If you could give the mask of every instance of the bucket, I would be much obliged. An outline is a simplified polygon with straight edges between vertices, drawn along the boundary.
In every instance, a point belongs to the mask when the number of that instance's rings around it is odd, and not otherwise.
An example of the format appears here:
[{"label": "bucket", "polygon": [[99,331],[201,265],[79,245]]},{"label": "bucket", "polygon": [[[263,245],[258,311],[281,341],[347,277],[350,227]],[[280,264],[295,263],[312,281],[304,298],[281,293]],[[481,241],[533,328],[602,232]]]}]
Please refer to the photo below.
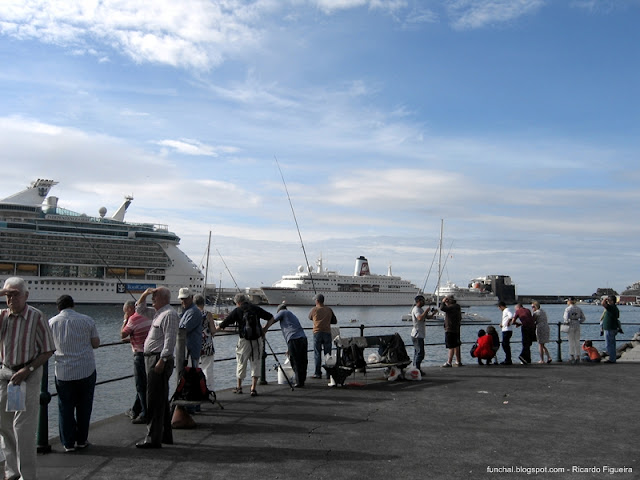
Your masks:
[{"label": "bucket", "polygon": [[[286,364],[278,367],[278,384],[283,385],[288,384],[285,374],[293,384],[294,373],[292,367],[288,364]],[[284,374],[283,372],[284,369]]]}]

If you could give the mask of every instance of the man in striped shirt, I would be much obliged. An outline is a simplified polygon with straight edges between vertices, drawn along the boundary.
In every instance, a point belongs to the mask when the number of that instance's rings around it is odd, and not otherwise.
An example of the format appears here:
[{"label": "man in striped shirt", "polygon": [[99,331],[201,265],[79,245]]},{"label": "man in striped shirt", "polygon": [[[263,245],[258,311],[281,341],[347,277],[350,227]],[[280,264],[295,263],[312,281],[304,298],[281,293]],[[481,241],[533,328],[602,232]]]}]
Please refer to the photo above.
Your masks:
[{"label": "man in striped shirt", "polygon": [[66,452],[70,452],[89,446],[87,441],[96,380],[96,364],[93,350],[99,347],[100,340],[94,320],[90,317],[75,311],[73,298],[68,295],[61,295],[57,301],[57,308],[60,313],[49,320],[55,343],[55,384],[58,395],[59,427],[61,442]]},{"label": "man in striped shirt", "polygon": [[121,331],[121,336],[123,340],[129,339],[133,351],[134,377],[137,395],[133,406],[128,413],[134,424],[147,424],[146,392],[147,386],[147,380],[144,353],[144,343],[152,323],[152,313],[151,317],[139,314],[135,310],[135,301],[129,300],[123,305],[124,321]]},{"label": "man in striped shirt", "polygon": [[[36,478],[36,432],[39,407],[42,367],[52,354],[55,348],[51,330],[43,313],[27,304],[29,294],[25,281],[18,277],[11,277],[5,281],[4,286],[0,291],[0,296],[5,296],[8,308],[0,310],[0,418],[0,433],[3,439],[3,450],[6,458],[5,471],[5,479],[15,479],[32,480]],[[6,412],[8,384],[20,385],[23,381],[26,385],[26,410]]]}]

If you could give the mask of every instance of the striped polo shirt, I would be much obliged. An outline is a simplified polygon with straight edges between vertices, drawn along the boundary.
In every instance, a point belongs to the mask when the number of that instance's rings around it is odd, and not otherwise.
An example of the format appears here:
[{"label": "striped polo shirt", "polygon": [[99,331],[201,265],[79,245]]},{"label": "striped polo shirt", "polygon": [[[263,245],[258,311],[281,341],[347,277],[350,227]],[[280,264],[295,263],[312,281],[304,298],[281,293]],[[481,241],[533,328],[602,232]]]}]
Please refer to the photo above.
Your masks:
[{"label": "striped polo shirt", "polygon": [[152,323],[152,319],[144,315],[138,313],[134,313],[129,317],[125,326],[122,330],[123,333],[129,336],[132,349],[135,352],[144,352],[144,343]]},{"label": "striped polo shirt", "polygon": [[31,362],[40,354],[53,351],[55,347],[51,330],[43,313],[27,304],[25,308],[20,314],[12,314],[9,309],[1,309],[0,314],[0,362],[9,367],[25,364]]}]

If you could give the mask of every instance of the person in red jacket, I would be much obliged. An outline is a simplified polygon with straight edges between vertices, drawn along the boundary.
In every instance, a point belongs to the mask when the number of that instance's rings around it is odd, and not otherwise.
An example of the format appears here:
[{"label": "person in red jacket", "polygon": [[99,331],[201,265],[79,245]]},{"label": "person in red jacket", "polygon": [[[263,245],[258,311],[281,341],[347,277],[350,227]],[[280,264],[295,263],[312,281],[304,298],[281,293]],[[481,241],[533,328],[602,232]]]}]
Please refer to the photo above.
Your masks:
[{"label": "person in red jacket", "polygon": [[491,365],[491,359],[495,356],[495,352],[493,348],[493,341],[492,336],[486,334],[485,330],[481,329],[478,333],[478,338],[476,344],[476,348],[472,351],[472,356],[477,358],[479,365],[484,365],[482,359],[486,360],[486,365]]}]

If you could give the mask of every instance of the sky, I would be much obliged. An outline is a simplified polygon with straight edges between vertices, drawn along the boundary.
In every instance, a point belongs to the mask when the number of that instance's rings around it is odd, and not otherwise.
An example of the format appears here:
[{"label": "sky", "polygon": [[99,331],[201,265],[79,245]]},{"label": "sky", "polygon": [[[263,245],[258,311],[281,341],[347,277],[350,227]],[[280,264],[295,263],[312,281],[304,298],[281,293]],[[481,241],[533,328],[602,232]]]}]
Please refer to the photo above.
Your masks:
[{"label": "sky", "polygon": [[464,286],[475,276],[510,275],[520,295],[588,295],[603,287],[620,291],[640,280],[637,219],[640,175],[640,0],[180,0],[3,0],[0,4],[0,159],[0,199],[16,193],[39,177],[59,181],[52,191],[63,208],[96,216],[101,206],[113,215],[126,194],[134,196],[126,220],[164,224],[181,237],[180,247],[196,263],[204,266],[210,231],[209,283],[241,288],[268,285],[321,257],[326,268],[350,274],[359,255],[367,256],[372,273],[386,274],[388,269],[429,292],[435,288],[441,220],[444,225],[442,278]]}]

